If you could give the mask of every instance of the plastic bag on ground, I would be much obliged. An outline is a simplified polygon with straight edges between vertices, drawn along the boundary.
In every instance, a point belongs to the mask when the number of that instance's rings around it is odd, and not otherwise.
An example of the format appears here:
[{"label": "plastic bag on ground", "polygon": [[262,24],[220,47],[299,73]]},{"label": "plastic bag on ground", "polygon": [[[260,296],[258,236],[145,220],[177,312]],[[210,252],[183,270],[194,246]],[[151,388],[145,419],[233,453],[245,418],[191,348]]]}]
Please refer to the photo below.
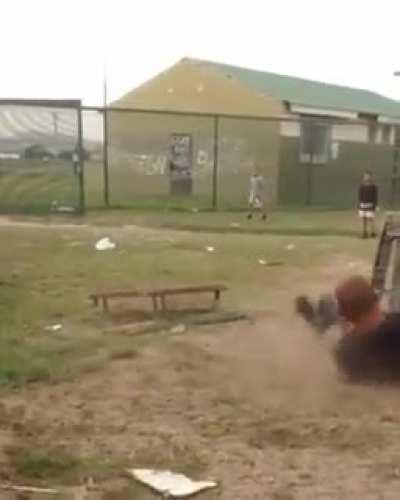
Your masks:
[{"label": "plastic bag on ground", "polygon": [[116,248],[116,244],[111,241],[109,237],[104,237],[106,238],[103,238],[98,241],[97,242],[95,246],[96,250],[101,251],[107,250],[111,250]]}]

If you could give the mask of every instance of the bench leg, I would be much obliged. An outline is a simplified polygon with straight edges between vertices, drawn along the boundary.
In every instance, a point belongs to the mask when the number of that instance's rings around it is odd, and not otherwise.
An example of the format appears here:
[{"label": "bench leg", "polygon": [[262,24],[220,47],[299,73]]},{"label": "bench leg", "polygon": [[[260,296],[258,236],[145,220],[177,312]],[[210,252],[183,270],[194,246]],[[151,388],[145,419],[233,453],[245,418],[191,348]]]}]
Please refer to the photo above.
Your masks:
[{"label": "bench leg", "polygon": [[104,313],[108,313],[109,310],[108,305],[108,301],[106,297],[103,297],[102,299],[102,303],[103,311]]},{"label": "bench leg", "polygon": [[164,312],[165,313],[167,308],[166,307],[166,299],[164,295],[163,295],[160,297],[161,301],[162,312]]},{"label": "bench leg", "polygon": [[153,309],[154,313],[157,313],[158,309],[157,297],[156,296],[152,296]]},{"label": "bench leg", "polygon": [[221,294],[220,290],[216,290],[215,292],[214,305],[214,309],[217,309],[219,306],[220,302],[220,298]]},{"label": "bench leg", "polygon": [[93,306],[96,307],[98,306],[98,298],[96,297],[92,297]]}]

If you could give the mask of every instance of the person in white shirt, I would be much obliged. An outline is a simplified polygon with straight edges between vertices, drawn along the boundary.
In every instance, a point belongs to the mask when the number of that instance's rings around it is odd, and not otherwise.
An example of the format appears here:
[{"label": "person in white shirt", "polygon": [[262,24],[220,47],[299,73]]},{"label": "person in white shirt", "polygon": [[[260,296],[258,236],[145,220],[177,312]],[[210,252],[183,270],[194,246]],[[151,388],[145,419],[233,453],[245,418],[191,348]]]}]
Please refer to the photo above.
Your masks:
[{"label": "person in white shirt", "polygon": [[79,171],[79,155],[77,151],[75,150],[72,155],[72,160],[73,164],[74,174],[77,175]]},{"label": "person in white shirt", "polygon": [[254,211],[260,211],[262,215],[262,219],[266,221],[267,215],[265,205],[265,181],[263,176],[257,172],[254,172],[250,178],[249,208],[248,219],[252,219]]}]

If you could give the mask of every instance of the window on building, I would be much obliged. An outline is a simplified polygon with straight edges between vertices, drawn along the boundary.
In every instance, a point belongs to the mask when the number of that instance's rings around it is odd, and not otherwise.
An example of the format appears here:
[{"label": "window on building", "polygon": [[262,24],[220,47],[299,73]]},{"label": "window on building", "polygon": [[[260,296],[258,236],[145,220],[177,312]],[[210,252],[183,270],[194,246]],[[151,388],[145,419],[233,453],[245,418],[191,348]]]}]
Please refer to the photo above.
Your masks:
[{"label": "window on building", "polygon": [[300,162],[304,163],[323,164],[327,162],[329,158],[331,147],[331,125],[306,119],[301,122],[300,135]]},{"label": "window on building", "polygon": [[388,145],[391,143],[392,129],[393,128],[389,125],[383,125],[382,130],[382,143]]},{"label": "window on building", "polygon": [[377,141],[378,131],[378,127],[376,123],[370,123],[368,127],[368,142],[372,144],[375,144]]}]

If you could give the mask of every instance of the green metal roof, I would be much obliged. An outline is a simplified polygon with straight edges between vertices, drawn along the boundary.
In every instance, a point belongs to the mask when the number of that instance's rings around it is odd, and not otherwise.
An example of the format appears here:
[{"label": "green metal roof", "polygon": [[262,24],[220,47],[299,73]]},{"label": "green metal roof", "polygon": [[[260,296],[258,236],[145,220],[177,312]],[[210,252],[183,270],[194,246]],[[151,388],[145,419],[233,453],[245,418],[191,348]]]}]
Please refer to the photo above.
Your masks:
[{"label": "green metal roof", "polygon": [[385,97],[371,91],[330,84],[271,73],[211,62],[192,59],[186,59],[184,61],[218,71],[228,77],[234,78],[247,86],[281,101],[287,101],[292,104],[318,108],[365,113],[376,115],[383,115],[394,118],[400,118],[400,102]]}]

